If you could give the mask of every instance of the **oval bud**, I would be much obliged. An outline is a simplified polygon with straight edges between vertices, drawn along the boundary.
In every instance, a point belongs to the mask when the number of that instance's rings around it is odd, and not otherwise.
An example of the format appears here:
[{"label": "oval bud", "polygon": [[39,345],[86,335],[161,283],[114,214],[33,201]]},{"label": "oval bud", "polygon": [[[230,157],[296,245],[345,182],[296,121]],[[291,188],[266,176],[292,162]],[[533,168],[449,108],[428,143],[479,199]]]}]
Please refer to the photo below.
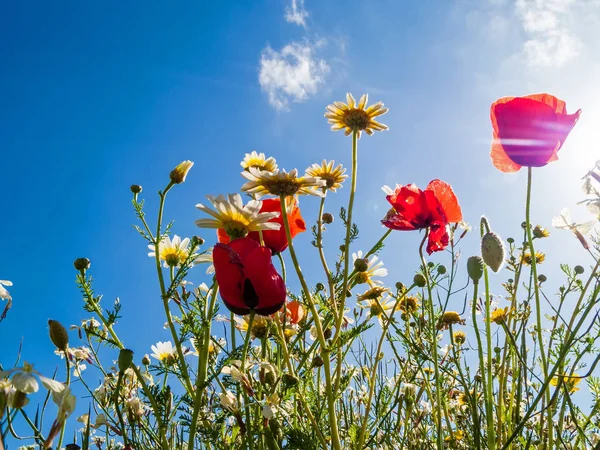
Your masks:
[{"label": "oval bud", "polygon": [[500,237],[492,232],[488,232],[483,237],[481,243],[481,252],[483,260],[494,272],[498,272],[502,267],[504,260],[504,246]]},{"label": "oval bud", "polygon": [[68,347],[69,340],[67,331],[58,321],[52,320],[48,320],[50,339],[57,349],[66,352]]},{"label": "oval bud", "polygon": [[74,262],[74,268],[79,271],[84,271],[89,269],[90,265],[90,260],[87,258],[77,258]]},{"label": "oval bud", "polygon": [[481,257],[477,256],[470,256],[467,261],[467,271],[469,276],[474,283],[477,284],[483,275],[484,266],[484,262]]},{"label": "oval bud", "polygon": [[427,281],[424,275],[420,274],[416,274],[413,279],[414,284],[418,287],[425,287],[427,283]]},{"label": "oval bud", "polygon": [[134,353],[132,350],[128,349],[121,349],[119,354],[118,361],[119,372],[124,372],[130,367],[133,362]]}]

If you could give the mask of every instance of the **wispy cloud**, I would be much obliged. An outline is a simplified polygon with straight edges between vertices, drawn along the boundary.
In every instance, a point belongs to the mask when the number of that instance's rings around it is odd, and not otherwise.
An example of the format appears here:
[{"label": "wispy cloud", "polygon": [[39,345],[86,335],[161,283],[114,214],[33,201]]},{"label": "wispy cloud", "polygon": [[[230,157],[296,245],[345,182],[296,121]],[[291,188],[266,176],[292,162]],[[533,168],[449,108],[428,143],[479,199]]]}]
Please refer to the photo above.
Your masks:
[{"label": "wispy cloud", "polygon": [[578,55],[583,44],[579,38],[569,25],[572,8],[577,0],[517,0],[515,4],[517,15],[528,37],[523,45],[523,53],[528,64],[533,67],[561,67]]},{"label": "wispy cloud", "polygon": [[263,90],[267,93],[270,104],[277,110],[289,110],[289,102],[301,102],[307,100],[310,96],[315,94],[323,84],[330,69],[326,61],[315,56],[316,50],[321,44],[312,45],[308,42],[292,42],[284,47],[279,51],[273,50],[269,45],[263,50],[260,61],[259,82]]},{"label": "wispy cloud", "polygon": [[306,20],[309,14],[308,13],[304,6],[304,0],[292,0],[290,5],[286,7],[285,14],[285,20],[290,23],[293,23],[302,27],[306,28]]}]

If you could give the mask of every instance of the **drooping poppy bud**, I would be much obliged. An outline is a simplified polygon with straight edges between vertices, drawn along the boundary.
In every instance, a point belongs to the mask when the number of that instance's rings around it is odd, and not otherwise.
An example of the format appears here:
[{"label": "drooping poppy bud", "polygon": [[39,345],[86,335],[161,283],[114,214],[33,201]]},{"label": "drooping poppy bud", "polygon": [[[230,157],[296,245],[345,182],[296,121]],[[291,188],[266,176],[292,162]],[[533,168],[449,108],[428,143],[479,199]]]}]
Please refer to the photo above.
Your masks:
[{"label": "drooping poppy bud", "polygon": [[508,97],[502,98],[493,103],[491,107],[491,118],[493,129],[493,142],[491,152],[491,159],[496,168],[504,172],[517,172],[522,166],[533,167],[540,167],[558,159],[557,154],[567,137],[579,118],[581,110],[573,114],[567,114],[565,102],[549,94],[536,94],[523,97]]},{"label": "drooping poppy bud", "polygon": [[221,296],[227,308],[234,313],[242,315],[249,314],[252,310],[261,315],[269,315],[278,311],[284,304],[286,296],[286,289],[285,284],[273,265],[271,251],[267,248],[261,246],[250,237],[233,240],[228,244],[216,244],[213,251],[213,258],[216,279],[219,285]]},{"label": "drooping poppy bud", "polygon": [[483,237],[481,241],[481,252],[484,262],[495,272],[499,271],[504,261],[504,246],[500,237],[496,234],[492,232],[488,232]]},{"label": "drooping poppy bud", "polygon": [[[280,212],[279,216],[268,221],[280,224],[279,230],[263,230],[262,234],[264,245],[270,249],[275,254],[282,252],[288,247],[288,243],[281,213],[281,205],[279,197],[274,199],[266,199],[262,200],[262,205],[259,213]],[[302,217],[296,200],[292,197],[288,197],[289,201],[285,204],[290,228],[290,232],[292,239],[299,233],[306,231],[306,225]],[[230,242],[230,238],[224,229],[218,229],[218,242],[226,244]],[[260,243],[260,239],[259,232],[254,231],[248,233],[248,237]]]}]

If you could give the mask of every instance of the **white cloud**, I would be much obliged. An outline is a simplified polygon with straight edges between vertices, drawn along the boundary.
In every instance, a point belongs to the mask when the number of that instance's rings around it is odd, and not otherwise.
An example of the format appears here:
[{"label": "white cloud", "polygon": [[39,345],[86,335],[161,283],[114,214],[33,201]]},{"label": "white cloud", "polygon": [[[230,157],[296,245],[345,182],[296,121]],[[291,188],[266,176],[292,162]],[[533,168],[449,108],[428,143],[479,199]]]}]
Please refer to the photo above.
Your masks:
[{"label": "white cloud", "polygon": [[269,45],[263,50],[260,61],[259,83],[268,96],[269,102],[276,110],[288,110],[290,102],[301,102],[307,100],[309,96],[314,95],[323,84],[330,69],[326,61],[315,56],[315,51],[320,43],[313,47],[307,42],[302,43],[292,42],[279,51],[275,51]]},{"label": "white cloud", "polygon": [[308,13],[304,6],[304,0],[292,0],[290,5],[286,7],[285,16],[284,16],[286,21],[306,28],[306,20],[308,17]]},{"label": "white cloud", "polygon": [[516,8],[516,13],[528,37],[523,46],[523,53],[529,65],[533,67],[561,67],[578,55],[583,44],[577,35],[572,31],[569,23],[571,14],[571,8],[576,4],[575,0],[517,0],[515,4]]}]

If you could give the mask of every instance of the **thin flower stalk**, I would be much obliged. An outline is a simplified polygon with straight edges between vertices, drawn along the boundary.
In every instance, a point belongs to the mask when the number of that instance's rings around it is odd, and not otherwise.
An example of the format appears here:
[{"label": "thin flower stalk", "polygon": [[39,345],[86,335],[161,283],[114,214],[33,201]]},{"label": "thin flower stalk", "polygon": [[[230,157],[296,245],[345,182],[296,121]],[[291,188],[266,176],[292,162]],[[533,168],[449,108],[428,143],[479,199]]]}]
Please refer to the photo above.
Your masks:
[{"label": "thin flower stalk", "polygon": [[[329,352],[326,347],[326,343],[319,315],[313,302],[310,290],[303,275],[294,249],[286,207],[285,200],[285,196],[281,194],[281,204],[283,221],[289,246],[290,257],[291,257],[303,290],[309,304],[315,323],[318,338],[321,345],[321,355],[326,379],[329,421],[331,429],[332,439],[332,445],[335,450],[341,450],[341,445],[338,428],[337,416],[335,406],[334,393],[332,389],[331,367],[330,364]],[[343,316],[343,306],[339,315]]]},{"label": "thin flower stalk", "polygon": [[348,289],[350,253],[350,244],[352,228],[353,209],[356,189],[357,179],[358,149],[358,143],[359,131],[355,129],[352,133],[352,159],[351,182],[346,221],[346,233],[344,243],[344,262],[343,281],[341,287],[341,295],[340,304],[337,317],[335,334],[332,341],[332,346],[335,346],[340,335],[345,307],[346,297],[346,293]]},{"label": "thin flower stalk", "polygon": [[[494,428],[493,401],[493,386],[492,357],[493,349],[492,345],[491,318],[491,301],[488,268],[484,263],[483,271],[485,288],[485,316],[486,338],[486,345],[487,355],[485,372],[482,371],[481,376],[487,379],[486,384],[484,388],[486,392],[486,413],[487,435],[487,443],[490,450],[496,450],[496,433]],[[490,231],[486,219],[482,218],[480,226],[480,234],[482,239],[485,233]],[[481,347],[479,349],[481,353]]]},{"label": "thin flower stalk", "polygon": [[[176,347],[180,367],[182,372],[181,375],[183,379],[186,390],[190,396],[194,396],[194,390],[190,378],[181,343],[177,335],[169,305],[169,297],[166,288],[160,258],[159,252],[156,250],[155,257],[157,271],[161,292],[161,298],[165,314],[170,331]],[[163,191],[159,192],[160,199],[155,240],[154,244],[158,250],[161,238],[162,222],[165,201],[168,193],[175,184],[171,181]]]}]

